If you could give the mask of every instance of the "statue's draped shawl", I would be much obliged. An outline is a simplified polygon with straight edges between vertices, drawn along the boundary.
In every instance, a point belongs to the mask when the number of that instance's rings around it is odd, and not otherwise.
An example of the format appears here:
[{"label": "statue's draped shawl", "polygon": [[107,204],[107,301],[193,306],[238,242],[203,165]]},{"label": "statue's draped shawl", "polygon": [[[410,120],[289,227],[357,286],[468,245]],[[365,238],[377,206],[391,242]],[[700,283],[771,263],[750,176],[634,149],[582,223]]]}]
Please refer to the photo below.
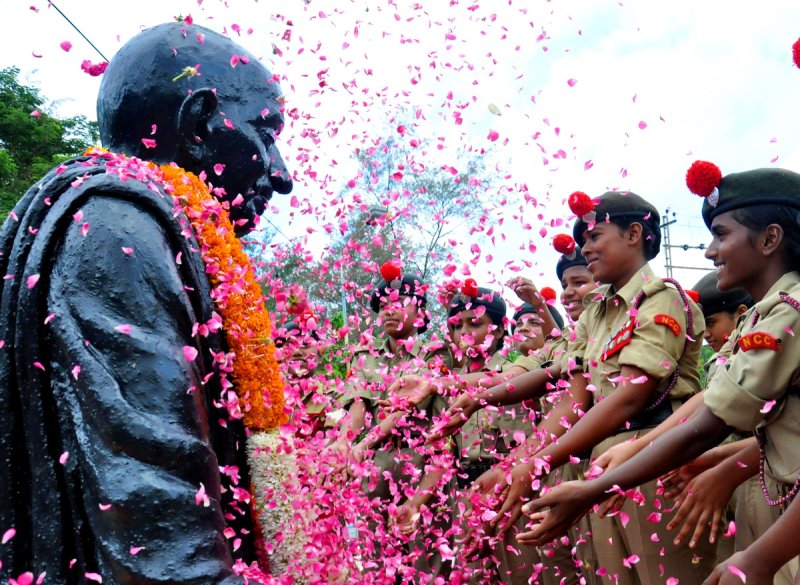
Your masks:
[{"label": "statue's draped shawl", "polygon": [[[221,389],[209,356],[226,349],[219,336],[192,337],[192,325],[209,321],[213,309],[197,243],[170,198],[156,184],[108,172],[104,160],[82,158],[49,173],[26,193],[0,231],[0,347],[0,533],[14,527],[17,535],[0,549],[0,580],[46,571],[48,583],[83,583],[86,573],[101,573],[104,583],[203,583],[242,582],[231,570],[233,556],[223,530],[250,526],[247,502],[231,500],[235,490],[220,488],[220,466],[234,477],[233,466],[239,465],[239,485],[248,490],[242,426],[216,405]],[[183,346],[199,348],[199,357],[188,361]],[[248,555],[250,544],[246,537],[236,556]]]}]

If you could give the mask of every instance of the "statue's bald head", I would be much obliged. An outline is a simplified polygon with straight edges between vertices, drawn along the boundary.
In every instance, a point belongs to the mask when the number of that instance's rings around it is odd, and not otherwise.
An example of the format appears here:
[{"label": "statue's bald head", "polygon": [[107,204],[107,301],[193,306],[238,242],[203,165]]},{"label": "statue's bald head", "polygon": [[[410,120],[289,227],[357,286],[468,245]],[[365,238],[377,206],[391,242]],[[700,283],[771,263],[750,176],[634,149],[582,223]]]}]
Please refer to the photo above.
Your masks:
[{"label": "statue's bald head", "polygon": [[[283,125],[281,92],[278,83],[258,60],[229,38],[202,27],[176,22],[161,25],[145,30],[125,44],[111,61],[104,75],[98,99],[98,118],[103,144],[114,151],[161,163],[174,162],[195,173],[206,171],[216,184],[225,188],[229,200],[241,193],[248,203],[235,210],[233,215],[252,220],[255,214],[261,213],[273,191],[289,193],[292,183],[273,141]],[[212,169],[220,163],[225,169],[219,177],[212,175]]]}]

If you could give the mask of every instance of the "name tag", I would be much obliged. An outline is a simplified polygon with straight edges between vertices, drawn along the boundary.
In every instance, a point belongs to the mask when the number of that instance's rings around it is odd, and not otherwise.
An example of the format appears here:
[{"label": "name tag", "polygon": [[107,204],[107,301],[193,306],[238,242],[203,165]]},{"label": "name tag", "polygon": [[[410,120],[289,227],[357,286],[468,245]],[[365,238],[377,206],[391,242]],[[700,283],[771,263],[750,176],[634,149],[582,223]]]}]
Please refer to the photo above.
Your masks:
[{"label": "name tag", "polygon": [[738,347],[745,352],[754,349],[768,349],[774,351],[780,351],[780,340],[766,332],[761,332],[755,331],[742,336],[738,341]]},{"label": "name tag", "polygon": [[682,330],[681,326],[676,319],[669,315],[665,314],[659,314],[654,317],[654,322],[659,325],[667,327],[675,336],[679,336]]}]

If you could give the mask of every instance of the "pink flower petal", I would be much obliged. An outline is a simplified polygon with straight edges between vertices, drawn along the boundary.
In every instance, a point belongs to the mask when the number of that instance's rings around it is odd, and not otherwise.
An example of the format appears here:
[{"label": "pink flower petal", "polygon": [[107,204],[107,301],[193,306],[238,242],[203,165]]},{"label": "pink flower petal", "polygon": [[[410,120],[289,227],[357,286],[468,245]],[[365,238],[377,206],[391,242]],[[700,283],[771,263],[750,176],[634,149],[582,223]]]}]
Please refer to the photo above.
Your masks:
[{"label": "pink flower petal", "polygon": [[27,287],[28,289],[32,289],[36,285],[39,280],[40,276],[39,274],[35,274],[28,277],[26,281]]},{"label": "pink flower petal", "polygon": [[66,452],[62,453],[59,459],[59,463],[62,465],[65,465],[69,457],[69,451],[64,451]]},{"label": "pink flower petal", "polygon": [[79,375],[81,371],[81,367],[80,365],[76,365],[72,368],[71,372],[73,377],[77,380]]},{"label": "pink flower petal", "polygon": [[124,254],[129,255],[133,253],[134,251],[134,249],[130,247],[122,247],[122,250]]},{"label": "pink flower petal", "polygon": [[16,532],[17,531],[13,528],[8,528],[3,535],[2,540],[0,540],[0,543],[5,544],[9,541],[15,536]]},{"label": "pink flower petal", "polygon": [[137,555],[140,551],[145,549],[145,547],[141,546],[132,546],[134,547],[130,547],[129,551],[132,556],[133,556]]},{"label": "pink flower petal", "polygon": [[121,333],[128,335],[130,335],[132,329],[130,324],[122,324],[117,326],[114,329]]},{"label": "pink flower petal", "polygon": [[494,142],[495,141],[499,138],[499,134],[498,132],[494,130],[490,130],[487,137],[490,141]]},{"label": "pink flower petal", "polygon": [[141,141],[144,146],[148,149],[152,149],[156,147],[157,143],[155,139],[147,138],[142,138]]},{"label": "pink flower petal", "polygon": [[198,354],[198,350],[194,347],[190,346],[183,346],[183,353],[187,361],[193,361],[197,358]]},{"label": "pink flower petal", "polygon": [[69,41],[65,40],[60,43],[60,48],[66,52],[70,51],[72,47],[72,43]]},{"label": "pink flower petal", "polygon": [[86,579],[94,581],[98,583],[102,583],[103,580],[101,575],[96,573],[90,572],[86,572],[85,575]]},{"label": "pink flower petal", "polygon": [[30,572],[26,572],[18,576],[16,580],[12,579],[9,581],[14,582],[18,585],[32,585],[34,579],[34,574]]},{"label": "pink flower petal", "polygon": [[214,165],[213,169],[216,175],[220,176],[223,172],[225,167],[222,163],[218,163]]},{"label": "pink flower petal", "polygon": [[742,571],[737,567],[733,565],[728,565],[727,568],[728,572],[729,572],[735,575],[741,579],[743,583],[746,583],[746,576],[744,572]]},{"label": "pink flower petal", "polygon": [[766,414],[770,412],[776,404],[776,400],[771,400],[767,402],[766,402],[760,411],[762,414]]},{"label": "pink flower petal", "polygon": [[577,80],[573,79],[569,79],[566,83],[570,86],[568,87],[573,87],[577,84]]}]

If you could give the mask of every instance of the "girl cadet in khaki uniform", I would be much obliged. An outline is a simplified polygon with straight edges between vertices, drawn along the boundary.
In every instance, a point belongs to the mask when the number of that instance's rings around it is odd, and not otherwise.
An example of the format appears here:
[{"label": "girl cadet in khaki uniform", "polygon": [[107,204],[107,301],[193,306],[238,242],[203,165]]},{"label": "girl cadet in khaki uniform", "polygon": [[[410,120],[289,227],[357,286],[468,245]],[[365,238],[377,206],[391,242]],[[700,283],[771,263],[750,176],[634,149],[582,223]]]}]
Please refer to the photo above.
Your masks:
[{"label": "girl cadet in khaki uniform", "polygon": [[[657,256],[660,245],[659,213],[652,205],[636,194],[608,192],[600,198],[593,210],[584,208],[572,231],[597,282],[605,283],[584,301],[585,309],[578,322],[565,359],[564,374],[571,374],[568,391],[540,427],[540,451],[513,469],[510,490],[497,516],[490,523],[503,529],[516,520],[521,506],[542,485],[539,477],[591,448],[593,457],[652,428],[672,414],[672,401],[687,398],[699,390],[698,362],[704,324],[700,309],[679,289],[656,276],[647,262]],[[639,502],[627,501],[619,515],[609,518],[590,517],[599,575],[603,583],[656,585],[676,578],[682,583],[692,583],[698,572],[714,567],[715,549],[707,544],[694,551],[674,545],[665,527],[670,517],[662,502],[655,481],[642,487]],[[589,411],[565,433],[566,421],[577,419],[575,408]]]},{"label": "girl cadet in khaki uniform", "polygon": [[[502,373],[514,368],[502,350],[506,323],[506,304],[499,294],[486,288],[465,286],[450,304],[448,324],[455,354],[461,365],[454,373],[456,378],[462,375]],[[468,488],[474,480],[495,463],[498,457],[506,455],[532,425],[533,412],[521,405],[513,408],[486,410],[469,419],[456,437],[460,455],[458,485],[461,490]],[[506,538],[496,542],[492,548],[490,558],[467,565],[465,575],[471,584],[496,583],[519,585],[526,584],[540,559],[535,550],[519,551],[515,539],[516,534],[510,531]],[[528,326],[521,321],[524,315],[539,322],[538,308],[530,306],[514,315],[524,330]],[[457,505],[466,509],[469,504],[466,498]],[[522,349],[526,348],[528,339],[523,334]],[[462,393],[470,393],[467,387]]]},{"label": "girl cadet in khaki uniform", "polygon": [[[425,480],[424,470],[433,450],[422,445],[426,431],[446,405],[440,396],[432,396],[421,403],[399,423],[400,414],[389,420],[379,420],[377,401],[386,398],[388,388],[393,381],[404,375],[427,371],[427,363],[444,364],[441,352],[424,351],[418,336],[426,330],[429,321],[426,310],[426,285],[413,275],[403,275],[397,265],[389,261],[381,267],[382,280],[375,284],[370,300],[370,305],[384,334],[371,344],[357,349],[351,362],[343,406],[350,411],[337,446],[358,461],[368,459],[373,470],[364,480],[364,493],[375,500],[383,523],[371,527],[378,533],[393,530],[388,511],[404,503],[408,494],[414,492]],[[439,513],[427,518],[424,526],[408,539],[402,566],[409,582],[428,583],[438,575],[446,575],[449,569],[436,544],[447,540],[446,533],[452,523],[449,497],[453,494],[447,489],[435,489],[439,483],[447,484],[439,475],[427,486],[436,496]],[[378,550],[377,537],[371,544],[377,548],[372,558],[378,566],[373,570],[389,574],[397,569],[396,559],[391,560],[391,567],[386,562],[387,552]]]},{"label": "girl cadet in khaki uniform", "polygon": [[[691,190],[705,197],[702,217],[714,236],[705,256],[715,262],[720,291],[742,287],[755,299],[755,306],[744,315],[730,339],[733,356],[718,367],[705,392],[703,405],[689,420],[667,432],[631,460],[592,481],[564,485],[526,507],[542,523],[519,539],[532,543],[551,539],[598,501],[606,498],[605,491],[615,484],[627,489],[686,463],[725,438],[732,430],[755,431],[759,444],[754,448],[764,500],[774,509],[774,517],[781,516],[756,542],[718,567],[705,583],[763,585],[772,584],[775,573],[800,553],[800,504],[795,500],[800,468],[800,392],[800,339],[795,333],[800,327],[800,229],[800,174],[780,169],[762,169],[724,176],[711,163],[695,162],[686,177]],[[741,461],[750,461],[749,453],[742,453]]]}]

